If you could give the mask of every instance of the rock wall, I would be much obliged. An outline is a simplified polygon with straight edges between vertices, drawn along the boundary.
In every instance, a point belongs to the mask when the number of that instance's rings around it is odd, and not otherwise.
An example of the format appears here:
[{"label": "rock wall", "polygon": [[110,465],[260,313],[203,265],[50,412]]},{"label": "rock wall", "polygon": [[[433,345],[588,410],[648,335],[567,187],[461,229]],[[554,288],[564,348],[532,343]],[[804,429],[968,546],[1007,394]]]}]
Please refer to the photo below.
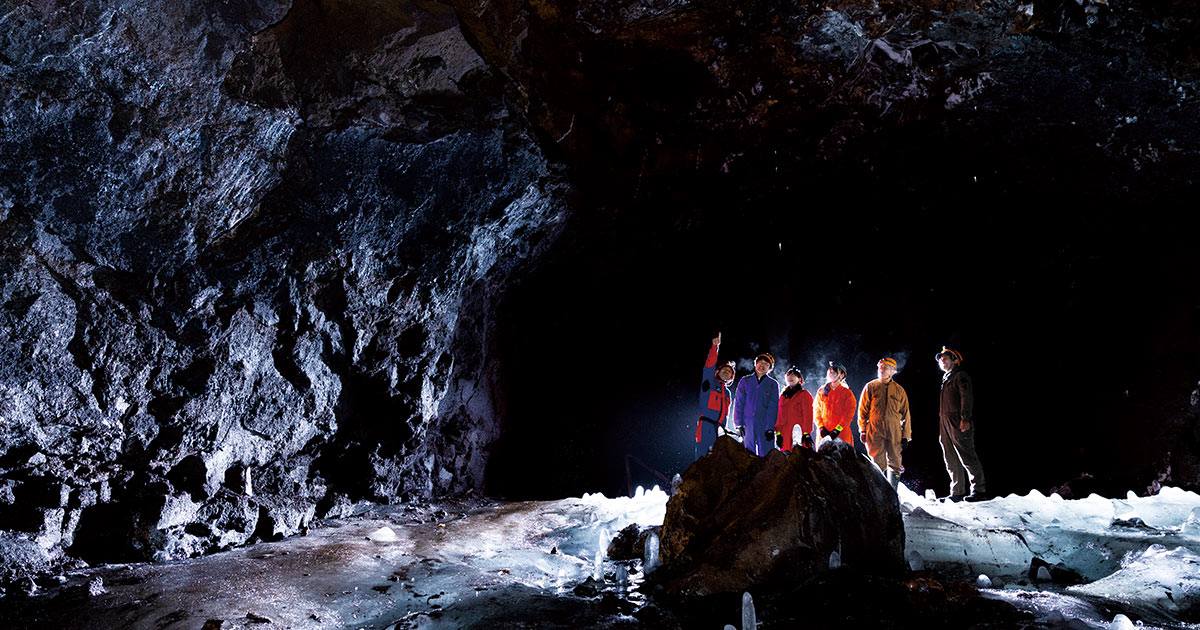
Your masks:
[{"label": "rock wall", "polygon": [[37,570],[62,558],[63,550],[91,561],[178,557],[298,532],[316,515],[344,513],[355,500],[396,502],[479,487],[487,448],[498,434],[503,400],[491,334],[492,309],[511,277],[557,236],[565,215],[566,187],[533,142],[523,117],[507,104],[505,86],[466,42],[450,7],[426,2],[183,2],[172,0],[0,4],[0,432],[0,575]]}]

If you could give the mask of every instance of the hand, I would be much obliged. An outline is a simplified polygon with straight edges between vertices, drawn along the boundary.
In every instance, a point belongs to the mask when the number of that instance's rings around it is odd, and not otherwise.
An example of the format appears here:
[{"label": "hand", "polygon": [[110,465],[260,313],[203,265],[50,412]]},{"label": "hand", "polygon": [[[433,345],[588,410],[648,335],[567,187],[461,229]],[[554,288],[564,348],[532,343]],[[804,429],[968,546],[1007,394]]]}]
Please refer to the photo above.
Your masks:
[{"label": "hand", "polygon": [[776,448],[782,449],[784,444],[783,434],[778,432],[772,432],[774,437],[773,441]]},{"label": "hand", "polygon": [[774,440],[775,436],[776,433],[774,429],[769,429],[764,432],[765,436],[769,439]]},{"label": "hand", "polygon": [[959,425],[960,431],[963,432],[970,430],[971,426],[970,422],[966,420],[960,420]]},{"label": "hand", "polygon": [[712,341],[712,345],[719,346],[721,343],[721,334],[719,331],[718,334]]},{"label": "hand", "polygon": [[910,442],[910,440],[906,438],[902,438],[900,442],[902,451],[906,449],[908,446]]}]

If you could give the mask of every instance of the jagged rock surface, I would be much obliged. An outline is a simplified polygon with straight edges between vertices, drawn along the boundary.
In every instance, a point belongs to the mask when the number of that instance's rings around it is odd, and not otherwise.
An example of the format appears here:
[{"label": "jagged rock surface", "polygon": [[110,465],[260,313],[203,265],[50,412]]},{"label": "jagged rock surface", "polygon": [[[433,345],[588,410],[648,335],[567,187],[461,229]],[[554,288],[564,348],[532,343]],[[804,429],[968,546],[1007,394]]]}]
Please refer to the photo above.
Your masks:
[{"label": "jagged rock surface", "polygon": [[43,569],[69,551],[90,561],[177,557],[298,532],[318,513],[338,513],[357,500],[396,502],[469,489],[480,485],[486,449],[499,432],[498,366],[491,350],[491,309],[512,273],[555,238],[564,217],[564,187],[504,98],[505,90],[464,38],[451,9],[434,3],[190,2],[127,1],[0,5],[0,557],[0,578]]},{"label": "jagged rock surface", "polygon": [[[986,192],[1010,195],[1020,186],[1056,178],[1077,197],[1153,197],[1164,186],[1178,190],[1195,182],[1191,169],[1200,158],[1200,134],[1189,123],[1200,111],[1197,94],[1200,9],[1192,2],[1038,0],[802,3],[790,0],[520,1],[453,0],[484,57],[523,86],[531,119],[575,171],[578,182],[624,206],[631,197],[650,207],[670,199],[681,205],[732,190],[724,201],[751,208],[758,202],[791,200],[802,209],[813,194],[808,185],[827,189],[843,179],[896,188],[889,195],[896,200],[912,190],[925,197],[956,189],[962,178]],[[1108,176],[1075,186],[1097,166]]]},{"label": "jagged rock surface", "polygon": [[865,572],[899,574],[904,568],[904,529],[897,496],[874,465],[840,442],[826,443],[819,454],[803,449],[787,454],[774,449],[766,457],[756,457],[731,438],[720,438],[709,455],[701,458],[683,474],[683,483],[669,501],[663,527],[661,554],[667,575],[664,580],[669,591],[688,596],[735,593],[767,585],[794,585],[830,570],[830,555],[837,551],[843,565]]}]

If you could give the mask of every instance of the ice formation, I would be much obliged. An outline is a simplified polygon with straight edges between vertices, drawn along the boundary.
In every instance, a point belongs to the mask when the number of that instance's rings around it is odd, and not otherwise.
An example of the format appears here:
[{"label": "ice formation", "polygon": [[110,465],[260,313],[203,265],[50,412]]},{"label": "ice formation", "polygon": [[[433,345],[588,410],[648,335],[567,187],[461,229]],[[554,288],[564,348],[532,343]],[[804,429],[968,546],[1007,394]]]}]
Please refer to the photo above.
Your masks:
[{"label": "ice formation", "polygon": [[757,626],[757,618],[752,596],[749,592],[744,592],[742,598],[742,630],[756,630]]},{"label": "ice formation", "polygon": [[653,531],[647,535],[645,543],[644,551],[643,572],[649,573],[656,569],[661,563],[659,554],[660,548],[660,541],[658,536]]},{"label": "ice formation", "polygon": [[[1118,500],[1093,495],[1081,500],[1065,500],[1055,493],[1048,497],[1034,490],[1023,496],[1013,495],[979,503],[938,502],[916,494],[901,485],[899,492],[905,519],[906,547],[910,553],[919,553],[927,566],[967,577],[988,575],[994,587],[987,594],[1048,616],[1053,610],[1064,616],[1067,625],[1076,621],[1107,629],[1110,617],[1101,610],[1106,607],[1122,610],[1147,623],[1175,623],[1200,609],[1200,494],[1169,487],[1150,497],[1137,497],[1133,492]],[[1054,584],[1055,565],[1079,574],[1084,584]],[[1035,557],[1052,566],[1038,566],[1032,585],[1028,577]]]}]

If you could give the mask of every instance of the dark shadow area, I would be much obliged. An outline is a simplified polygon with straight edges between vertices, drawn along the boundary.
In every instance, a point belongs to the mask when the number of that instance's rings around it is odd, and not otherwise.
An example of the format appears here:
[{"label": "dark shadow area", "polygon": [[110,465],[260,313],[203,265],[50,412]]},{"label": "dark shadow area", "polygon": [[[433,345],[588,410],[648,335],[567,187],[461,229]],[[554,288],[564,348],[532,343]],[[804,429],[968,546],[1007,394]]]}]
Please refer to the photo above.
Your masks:
[{"label": "dark shadow area", "polygon": [[[1112,164],[1082,148],[1086,138],[1046,138],[1053,150],[1025,138],[1006,146],[988,142],[989,120],[940,137],[928,127],[900,130],[870,147],[875,173],[832,167],[785,182],[746,171],[688,190],[661,184],[620,209],[596,209],[579,220],[542,267],[509,295],[502,308],[502,357],[512,376],[508,424],[491,464],[488,490],[509,497],[554,497],[588,492],[625,493],[624,457],[631,453],[669,476],[692,460],[700,370],[709,341],[720,330],[725,336],[721,360],[738,360],[740,378],[757,352],[775,353],[777,379],[790,364],[805,370],[809,392],[820,386],[824,361],[837,359],[850,367],[849,384],[857,397],[883,355],[898,357],[913,410],[914,441],[905,456],[907,486],[945,493],[947,485],[937,433],[939,372],[933,356],[944,343],[959,348],[976,385],[978,444],[993,493],[1045,490],[1084,473],[1104,478],[1108,487],[1145,492],[1170,451],[1147,422],[1168,426],[1186,405],[1200,373],[1200,302],[1192,290],[1182,290],[1177,272],[1189,268],[1189,236],[1174,228],[1186,213],[1177,189],[1126,185],[1124,193],[1094,179]],[[650,474],[633,470],[634,484],[660,483]]]}]

